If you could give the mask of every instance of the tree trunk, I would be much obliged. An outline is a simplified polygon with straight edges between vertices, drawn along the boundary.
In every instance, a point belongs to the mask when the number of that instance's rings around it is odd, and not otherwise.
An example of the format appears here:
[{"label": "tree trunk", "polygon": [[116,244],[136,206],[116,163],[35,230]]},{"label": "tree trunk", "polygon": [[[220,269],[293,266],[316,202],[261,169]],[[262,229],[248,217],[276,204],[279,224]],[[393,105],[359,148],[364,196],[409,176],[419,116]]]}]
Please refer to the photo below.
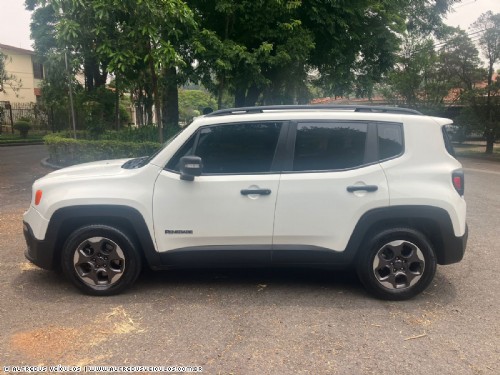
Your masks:
[{"label": "tree trunk", "polygon": [[85,60],[84,65],[84,78],[85,88],[88,93],[94,89],[94,77],[93,75],[94,71],[92,65],[90,61]]},{"label": "tree trunk", "polygon": [[488,129],[486,132],[486,140],[487,144],[486,145],[486,149],[485,153],[488,154],[492,154],[493,152],[495,140],[495,131],[494,133],[493,129]]},{"label": "tree trunk", "polygon": [[494,62],[490,61],[488,75],[488,79],[487,102],[487,109],[489,118],[488,127],[486,131],[486,139],[487,143],[486,148],[486,154],[491,154],[493,153],[495,138],[495,133],[493,125],[493,111],[491,101],[491,94],[493,78],[493,63]]},{"label": "tree trunk", "polygon": [[252,85],[248,90],[245,100],[245,106],[255,106],[258,99],[262,91],[262,90],[257,87],[256,85]]},{"label": "tree trunk", "polygon": [[243,88],[239,88],[238,86],[235,91],[235,107],[241,107],[245,106],[245,104],[246,90]]},{"label": "tree trunk", "polygon": [[140,88],[135,92],[137,92],[136,96],[135,107],[136,107],[135,120],[136,125],[140,127],[144,125],[144,113],[143,109],[144,107],[143,100],[143,96],[142,89]]},{"label": "tree trunk", "polygon": [[163,114],[163,126],[164,132],[171,128],[179,128],[179,102],[178,98],[177,75],[177,69],[173,66],[164,70],[163,75],[164,77],[162,110]]},{"label": "tree trunk", "polygon": [[101,62],[101,67],[99,67],[99,63],[96,63],[95,84],[96,88],[105,86],[108,76],[107,70],[108,64],[106,63]]},{"label": "tree trunk", "polygon": [[115,78],[115,128],[117,131],[120,127],[120,115],[119,96],[118,79],[119,81],[118,74],[117,74]]},{"label": "tree trunk", "polygon": [[218,95],[217,102],[218,108],[216,109],[222,109],[222,104],[224,89],[225,80],[225,76],[223,74],[219,79],[218,91]]},{"label": "tree trunk", "polygon": [[[149,60],[149,65],[151,76],[151,80],[155,110],[156,122],[158,129],[158,134],[159,142],[163,144],[163,124],[161,116],[161,104],[160,99],[158,93],[158,79],[152,57]],[[151,52],[151,45],[148,43],[149,52]]]}]

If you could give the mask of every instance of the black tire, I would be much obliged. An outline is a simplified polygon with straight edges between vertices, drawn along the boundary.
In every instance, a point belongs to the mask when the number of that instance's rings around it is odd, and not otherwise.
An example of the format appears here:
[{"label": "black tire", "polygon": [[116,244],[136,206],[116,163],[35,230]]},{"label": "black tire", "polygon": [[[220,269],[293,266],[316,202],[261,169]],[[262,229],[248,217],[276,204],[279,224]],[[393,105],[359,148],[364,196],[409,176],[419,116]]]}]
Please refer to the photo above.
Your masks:
[{"label": "black tire", "polygon": [[133,284],[141,272],[141,257],[131,238],[117,228],[105,225],[89,225],[78,229],[69,236],[64,246],[61,259],[63,272],[70,281],[86,294],[104,296],[118,294]]},{"label": "black tire", "polygon": [[378,298],[386,300],[405,300],[413,297],[425,290],[434,278],[437,263],[435,253],[430,243],[422,233],[416,230],[408,228],[394,228],[385,230],[371,236],[367,241],[359,256],[357,264],[357,271],[361,282],[370,293]]}]

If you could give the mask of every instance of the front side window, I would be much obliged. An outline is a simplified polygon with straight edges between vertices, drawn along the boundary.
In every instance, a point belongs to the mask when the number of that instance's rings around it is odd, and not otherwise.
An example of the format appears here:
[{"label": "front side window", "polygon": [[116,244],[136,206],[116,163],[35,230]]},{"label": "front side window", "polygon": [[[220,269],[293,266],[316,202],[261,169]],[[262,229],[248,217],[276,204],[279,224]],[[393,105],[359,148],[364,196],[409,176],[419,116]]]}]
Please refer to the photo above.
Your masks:
[{"label": "front side window", "polygon": [[179,160],[182,156],[193,155],[201,157],[203,164],[203,174],[235,174],[264,173],[270,171],[279,137],[282,123],[240,123],[238,124],[225,124],[203,128],[182,147],[178,151],[167,165],[167,169],[178,171]]},{"label": "front side window", "polygon": [[354,168],[363,165],[365,157],[365,148],[368,124],[364,123],[298,123],[293,166],[293,171],[307,171],[338,170]]}]

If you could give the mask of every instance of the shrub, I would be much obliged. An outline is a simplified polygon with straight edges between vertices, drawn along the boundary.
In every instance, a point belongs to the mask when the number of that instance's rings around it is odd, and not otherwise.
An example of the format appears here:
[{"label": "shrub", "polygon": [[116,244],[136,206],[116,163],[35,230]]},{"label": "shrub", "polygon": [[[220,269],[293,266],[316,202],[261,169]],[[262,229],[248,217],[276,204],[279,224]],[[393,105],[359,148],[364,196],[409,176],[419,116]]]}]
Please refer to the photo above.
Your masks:
[{"label": "shrub", "polygon": [[30,122],[25,120],[19,120],[14,123],[14,128],[19,131],[21,138],[27,138],[29,129],[30,129]]},{"label": "shrub", "polygon": [[91,161],[124,158],[128,158],[151,155],[159,149],[161,143],[153,142],[125,142],[117,140],[102,140],[72,139],[60,134],[51,134],[44,137],[44,141],[48,148],[50,161],[58,165],[67,166]]}]

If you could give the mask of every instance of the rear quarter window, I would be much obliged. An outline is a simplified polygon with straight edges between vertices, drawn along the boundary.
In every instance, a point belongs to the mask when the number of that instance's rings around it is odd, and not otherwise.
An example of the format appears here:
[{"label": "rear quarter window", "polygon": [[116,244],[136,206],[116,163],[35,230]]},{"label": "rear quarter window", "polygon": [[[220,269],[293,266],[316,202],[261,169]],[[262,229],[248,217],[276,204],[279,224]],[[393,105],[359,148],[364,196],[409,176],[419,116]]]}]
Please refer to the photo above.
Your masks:
[{"label": "rear quarter window", "polygon": [[403,136],[402,125],[395,123],[389,123],[387,124],[379,123],[377,127],[378,137],[378,146],[379,160],[384,160],[396,157],[402,154],[404,149]]},{"label": "rear quarter window", "polygon": [[455,151],[451,141],[451,137],[448,132],[446,125],[442,127],[443,138],[446,150],[451,156],[455,157]]}]

